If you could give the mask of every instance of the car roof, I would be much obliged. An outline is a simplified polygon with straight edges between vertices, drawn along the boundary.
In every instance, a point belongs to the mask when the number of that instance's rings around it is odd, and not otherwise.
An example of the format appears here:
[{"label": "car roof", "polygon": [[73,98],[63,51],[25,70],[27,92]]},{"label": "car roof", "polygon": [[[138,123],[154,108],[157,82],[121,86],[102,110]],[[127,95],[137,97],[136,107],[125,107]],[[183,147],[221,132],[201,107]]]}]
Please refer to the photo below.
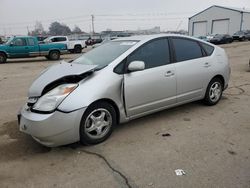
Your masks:
[{"label": "car roof", "polygon": [[67,37],[65,36],[49,36],[51,37],[47,37],[49,38],[62,37]]},{"label": "car roof", "polygon": [[155,34],[153,35],[138,35],[127,37],[123,37],[113,40],[114,41],[126,41],[130,40],[134,41],[132,40],[136,41],[145,42],[150,40],[159,38],[164,37],[180,37],[185,38],[196,39],[194,38],[189,36],[177,34]]}]

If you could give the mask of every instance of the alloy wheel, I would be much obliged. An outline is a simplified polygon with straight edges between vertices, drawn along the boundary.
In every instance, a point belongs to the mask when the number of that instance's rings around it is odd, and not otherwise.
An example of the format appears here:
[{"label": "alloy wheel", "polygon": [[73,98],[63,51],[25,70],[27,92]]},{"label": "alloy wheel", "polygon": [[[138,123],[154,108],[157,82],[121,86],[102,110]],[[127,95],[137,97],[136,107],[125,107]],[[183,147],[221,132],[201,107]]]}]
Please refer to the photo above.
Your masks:
[{"label": "alloy wheel", "polygon": [[94,139],[98,139],[102,138],[108,133],[110,128],[111,128],[112,122],[112,118],[111,113],[107,110],[103,108],[99,108],[91,112],[86,119],[85,124],[85,132],[90,138]]},{"label": "alloy wheel", "polygon": [[214,82],[211,86],[209,92],[209,97],[212,102],[216,102],[220,99],[222,92],[222,87],[220,83],[218,82]]}]

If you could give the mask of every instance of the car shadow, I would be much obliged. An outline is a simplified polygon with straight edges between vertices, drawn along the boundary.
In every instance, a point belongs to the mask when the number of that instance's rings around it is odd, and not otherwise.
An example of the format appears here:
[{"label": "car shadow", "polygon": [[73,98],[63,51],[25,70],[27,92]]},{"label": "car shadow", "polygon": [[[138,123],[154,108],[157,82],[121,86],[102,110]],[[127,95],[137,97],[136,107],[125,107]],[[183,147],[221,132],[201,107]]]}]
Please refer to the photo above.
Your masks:
[{"label": "car shadow", "polygon": [[0,162],[4,162],[17,159],[26,160],[28,159],[26,158],[32,155],[32,156],[38,154],[50,152],[51,148],[45,147],[39,144],[33,140],[31,136],[21,133],[19,130],[17,121],[12,121],[10,122],[4,123],[0,128]]}]

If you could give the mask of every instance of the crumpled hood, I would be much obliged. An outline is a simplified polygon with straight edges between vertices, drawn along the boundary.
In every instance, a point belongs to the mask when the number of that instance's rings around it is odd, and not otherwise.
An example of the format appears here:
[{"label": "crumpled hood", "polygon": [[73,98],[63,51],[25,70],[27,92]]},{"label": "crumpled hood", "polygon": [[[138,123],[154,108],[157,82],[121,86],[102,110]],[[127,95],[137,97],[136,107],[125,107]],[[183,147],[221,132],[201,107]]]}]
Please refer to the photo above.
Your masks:
[{"label": "crumpled hood", "polygon": [[43,90],[46,86],[54,81],[64,77],[67,76],[76,75],[80,75],[82,74],[90,71],[97,67],[97,65],[85,65],[73,63],[62,62],[45,69],[45,71],[41,73],[39,77],[35,79],[30,88],[28,93],[28,97],[36,97],[41,96]]}]

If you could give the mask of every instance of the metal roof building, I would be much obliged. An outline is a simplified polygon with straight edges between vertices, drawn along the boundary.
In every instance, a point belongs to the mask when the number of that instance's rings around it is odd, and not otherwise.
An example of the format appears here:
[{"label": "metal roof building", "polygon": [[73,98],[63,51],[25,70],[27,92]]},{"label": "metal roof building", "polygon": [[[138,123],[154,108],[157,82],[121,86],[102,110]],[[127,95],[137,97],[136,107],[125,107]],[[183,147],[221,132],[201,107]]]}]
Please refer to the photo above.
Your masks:
[{"label": "metal roof building", "polygon": [[209,34],[228,34],[232,35],[237,31],[250,29],[250,10],[234,8],[220,6],[214,5],[200,12],[189,18],[189,25],[188,27],[189,35],[194,36],[205,36]]}]

